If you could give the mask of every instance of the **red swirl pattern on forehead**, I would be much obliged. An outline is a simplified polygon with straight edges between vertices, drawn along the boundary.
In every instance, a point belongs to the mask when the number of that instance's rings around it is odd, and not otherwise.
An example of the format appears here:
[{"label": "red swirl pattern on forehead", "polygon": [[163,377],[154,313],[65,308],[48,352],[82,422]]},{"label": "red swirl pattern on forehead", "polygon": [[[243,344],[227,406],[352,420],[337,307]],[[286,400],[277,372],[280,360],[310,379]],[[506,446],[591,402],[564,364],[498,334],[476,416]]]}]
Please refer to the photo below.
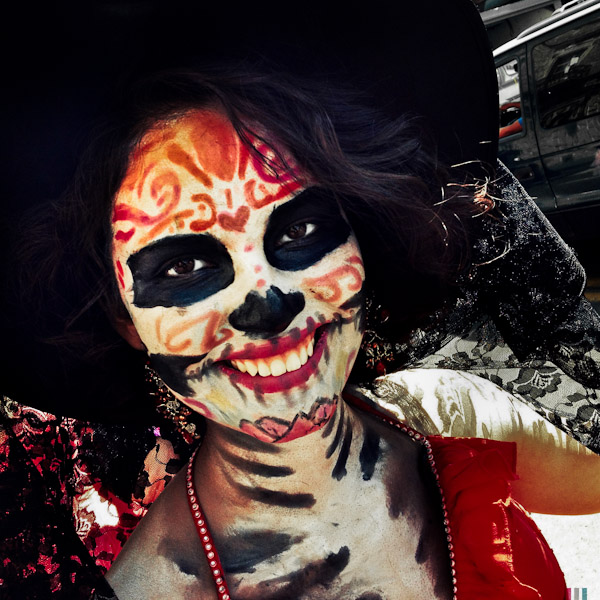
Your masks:
[{"label": "red swirl pattern on forehead", "polygon": [[138,208],[131,206],[125,202],[118,202],[114,209],[112,222],[125,221],[144,226],[156,224],[162,220],[174,210],[178,205],[181,193],[181,187],[179,179],[175,172],[171,171],[167,171],[156,176],[151,183],[150,188],[151,195],[157,207],[161,207],[161,211],[155,215],[150,215]]},{"label": "red swirl pattern on forehead", "polygon": [[175,339],[183,336],[193,330],[195,326],[203,322],[206,322],[201,342],[199,347],[193,349],[194,353],[203,354],[223,343],[233,336],[233,331],[225,327],[218,329],[222,316],[217,310],[212,310],[199,316],[188,319],[169,328],[164,333],[162,329],[163,313],[158,317],[155,324],[156,336],[159,341],[166,349],[169,353],[178,354],[190,349],[193,343],[191,337],[187,337],[179,341]]},{"label": "red swirl pattern on forehead", "polygon": [[[363,281],[363,275],[359,269],[350,264],[341,266],[322,276],[314,278],[307,278],[303,280],[302,285],[310,288],[317,299],[329,302],[336,302],[340,300],[344,291],[340,282],[348,278],[352,278],[350,282],[346,284],[346,289],[352,292],[360,291]],[[358,259],[362,265],[360,258],[356,256],[348,260],[348,262],[357,262],[353,258]]]},{"label": "red swirl pattern on forehead", "polygon": [[262,194],[257,194],[255,179],[250,179],[244,185],[244,192],[246,200],[249,206],[256,209],[261,208],[276,201],[286,197],[301,189],[302,185],[301,182],[291,181],[283,185],[277,193],[268,193],[265,186],[259,184],[258,190]]},{"label": "red swirl pattern on forehead", "polygon": [[190,229],[195,232],[201,232],[211,227],[215,223],[217,216],[216,208],[213,198],[207,194],[202,193],[200,194],[196,194],[191,197],[192,202],[196,203],[196,212],[200,217],[190,223]]},{"label": "red swirl pattern on forehead", "polygon": [[139,158],[130,166],[128,171],[120,188],[121,191],[126,190],[131,192],[136,191],[138,198],[141,196],[142,190],[148,174],[154,169],[155,163],[153,162],[145,166],[142,163]]},{"label": "red swirl pattern on forehead", "polygon": [[121,186],[121,190],[126,190],[133,191],[137,182],[137,193],[139,198],[146,177],[154,167],[155,163],[145,164],[142,158],[147,156],[161,145],[174,138],[177,133],[171,129],[161,128],[152,130],[145,135],[141,143],[133,153],[129,162],[129,167],[125,178]]},{"label": "red swirl pattern on forehead", "polygon": [[158,234],[174,224],[178,227],[183,227],[184,220],[194,214],[193,210],[189,209],[180,211],[173,214],[169,214],[166,216],[158,223],[149,230],[140,240],[139,244],[145,244],[153,239]]},{"label": "red swirl pattern on forehead", "polygon": [[167,158],[173,163],[184,168],[193,176],[208,188],[212,188],[213,184],[212,179],[200,168],[195,163],[193,157],[177,144],[174,143],[168,146],[166,154]]},{"label": "red swirl pattern on forehead", "polygon": [[[284,165],[273,149],[264,142],[254,137],[249,136],[256,153],[246,148],[245,151],[250,158],[253,167],[261,180],[251,179],[244,184],[244,193],[248,205],[253,208],[260,208],[294,193],[302,187],[302,179],[297,168],[290,164],[292,159],[288,159],[288,164]],[[274,193],[270,193],[264,183],[280,185],[280,189]]]},{"label": "red swirl pattern on forehead", "polygon": [[[132,204],[131,197],[118,200],[113,213],[113,224],[121,221],[144,227],[142,238],[136,241],[137,245],[146,243],[173,224],[173,229],[182,230],[186,225],[185,218],[194,217],[188,225],[190,231],[197,233],[205,231],[217,223],[226,231],[243,232],[250,216],[250,209],[257,209],[291,195],[302,187],[296,169],[285,165],[274,150],[260,139],[250,137],[259,155],[255,153],[242,142],[226,116],[215,111],[203,110],[192,112],[161,130],[150,132],[148,140],[141,145],[135,156],[121,191],[129,191],[142,201],[144,210]],[[219,194],[223,193],[229,210],[217,213],[215,196],[207,193],[193,194],[190,199],[196,204],[194,215],[189,209],[176,211],[181,201],[186,200],[182,197],[183,181],[169,165],[185,170],[207,190],[214,188],[216,179],[230,183],[236,175],[242,180],[245,204],[234,209],[232,187],[221,188]],[[115,241],[127,243],[138,230],[121,225],[115,233]],[[143,194],[148,192],[159,212],[155,215]],[[248,165],[252,165],[254,175],[248,172]],[[265,156],[266,164],[260,158]]]}]

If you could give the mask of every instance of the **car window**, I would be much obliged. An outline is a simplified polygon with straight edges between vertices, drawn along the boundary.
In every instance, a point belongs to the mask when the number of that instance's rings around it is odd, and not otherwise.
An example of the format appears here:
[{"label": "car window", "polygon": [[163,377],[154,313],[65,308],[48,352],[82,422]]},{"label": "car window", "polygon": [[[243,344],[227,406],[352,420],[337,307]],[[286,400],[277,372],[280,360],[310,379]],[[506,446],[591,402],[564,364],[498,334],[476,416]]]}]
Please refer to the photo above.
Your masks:
[{"label": "car window", "polygon": [[532,55],[539,117],[541,126],[547,129],[600,114],[600,20],[570,30],[547,40],[533,48]]},{"label": "car window", "polygon": [[499,137],[504,138],[523,131],[523,122],[521,104],[521,94],[519,76],[519,64],[517,59],[514,59],[497,66],[496,70],[499,93]]}]

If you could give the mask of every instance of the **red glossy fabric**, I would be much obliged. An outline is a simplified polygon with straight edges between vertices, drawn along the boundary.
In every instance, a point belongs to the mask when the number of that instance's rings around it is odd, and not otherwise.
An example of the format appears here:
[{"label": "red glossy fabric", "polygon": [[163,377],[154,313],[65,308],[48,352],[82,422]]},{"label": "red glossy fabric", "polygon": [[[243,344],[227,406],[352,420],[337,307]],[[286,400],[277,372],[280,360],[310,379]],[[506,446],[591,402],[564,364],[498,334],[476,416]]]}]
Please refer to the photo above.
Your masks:
[{"label": "red glossy fabric", "polygon": [[568,597],[564,577],[553,553],[536,525],[523,508],[510,497],[510,481],[516,479],[516,444],[473,438],[445,438],[433,436],[428,438],[431,444],[445,501],[452,534],[456,564],[457,596],[459,600],[507,600],[563,600]]}]

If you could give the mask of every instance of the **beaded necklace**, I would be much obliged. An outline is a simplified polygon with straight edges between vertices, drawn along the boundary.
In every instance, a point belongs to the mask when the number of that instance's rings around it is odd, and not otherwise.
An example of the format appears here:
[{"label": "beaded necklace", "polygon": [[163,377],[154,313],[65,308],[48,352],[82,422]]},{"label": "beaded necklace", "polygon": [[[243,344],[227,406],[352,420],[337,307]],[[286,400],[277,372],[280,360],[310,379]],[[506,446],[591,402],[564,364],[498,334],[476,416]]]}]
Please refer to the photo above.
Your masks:
[{"label": "beaded necklace", "polygon": [[[229,593],[220,559],[200,505],[193,478],[193,467],[198,447],[189,459],[186,476],[186,481],[188,502],[195,526],[201,541],[203,550],[211,572],[217,591],[219,600],[230,600]],[[359,405],[368,412],[375,415],[381,420],[395,427],[407,435],[416,443],[420,443],[425,448],[427,459],[436,482],[440,494],[443,514],[443,521],[450,561],[453,600],[457,600],[457,589],[456,566],[453,542],[445,497],[440,485],[439,476],[435,462],[432,446],[426,436],[412,429],[406,425],[380,414],[364,403],[352,398],[353,402]]]},{"label": "beaded necklace", "polygon": [[186,476],[186,481],[188,502],[195,526],[201,541],[203,550],[211,572],[217,591],[219,600],[230,600],[229,593],[220,559],[215,547],[199,502],[198,496],[193,479],[193,467],[198,448],[197,448],[189,459]]}]

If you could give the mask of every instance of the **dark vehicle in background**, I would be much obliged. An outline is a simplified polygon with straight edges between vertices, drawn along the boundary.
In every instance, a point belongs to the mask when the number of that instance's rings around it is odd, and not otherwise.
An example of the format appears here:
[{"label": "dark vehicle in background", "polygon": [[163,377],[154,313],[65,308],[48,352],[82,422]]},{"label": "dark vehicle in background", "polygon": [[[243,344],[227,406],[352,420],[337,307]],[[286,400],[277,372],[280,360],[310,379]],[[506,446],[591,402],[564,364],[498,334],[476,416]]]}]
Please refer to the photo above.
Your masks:
[{"label": "dark vehicle in background", "polygon": [[566,240],[600,239],[600,0],[588,0],[584,2],[567,4],[551,17],[522,32],[518,37],[494,51],[499,86],[500,158],[515,175]]}]

